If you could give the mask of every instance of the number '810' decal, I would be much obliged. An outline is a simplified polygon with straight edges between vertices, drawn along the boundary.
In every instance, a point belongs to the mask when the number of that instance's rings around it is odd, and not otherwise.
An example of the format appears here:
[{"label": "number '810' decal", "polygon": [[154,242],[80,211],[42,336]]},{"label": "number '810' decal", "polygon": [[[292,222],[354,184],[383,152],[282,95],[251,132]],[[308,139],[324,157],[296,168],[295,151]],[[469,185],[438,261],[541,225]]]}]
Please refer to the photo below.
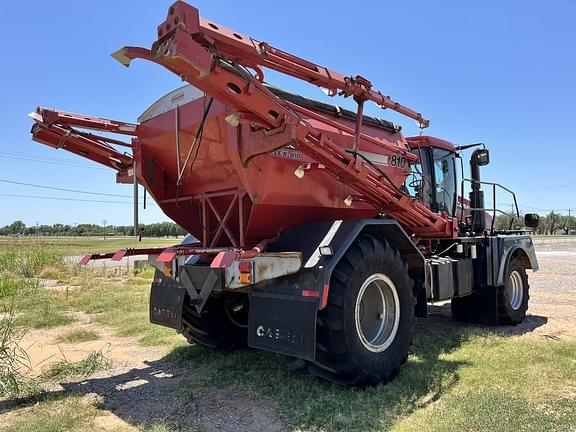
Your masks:
[{"label": "number '810' decal", "polygon": [[390,158],[389,162],[390,166],[400,168],[405,168],[407,165],[407,161],[405,157],[394,154]]}]

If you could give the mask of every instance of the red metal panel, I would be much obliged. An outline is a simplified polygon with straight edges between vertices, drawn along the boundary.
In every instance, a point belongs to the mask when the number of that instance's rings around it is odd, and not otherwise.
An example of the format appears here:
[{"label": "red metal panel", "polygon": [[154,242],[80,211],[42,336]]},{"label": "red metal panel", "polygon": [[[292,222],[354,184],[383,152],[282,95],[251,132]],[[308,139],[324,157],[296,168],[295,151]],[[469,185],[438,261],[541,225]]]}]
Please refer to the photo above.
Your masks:
[{"label": "red metal panel", "polygon": [[[126,179],[133,159],[110,146],[121,142],[79,132],[71,126],[138,136],[132,143],[138,178],[168,216],[202,241],[204,247],[249,247],[274,236],[282,229],[299,223],[320,220],[374,217],[382,213],[395,218],[413,235],[423,237],[449,237],[455,235],[456,223],[445,214],[437,214],[404,193],[401,188],[414,160],[409,145],[435,140],[431,138],[404,139],[403,135],[362,123],[359,115],[356,122],[305,108],[279,98],[263,85],[262,65],[354,98],[361,106],[367,99],[427,124],[427,120],[418,113],[373,90],[370,82],[360,76],[348,77],[282,51],[199,17],[197,9],[179,1],[170,8],[167,19],[158,28],[158,39],[150,49],[127,47],[114,54],[126,66],[135,58],[142,58],[159,64],[182,77],[207,95],[178,107],[178,121],[173,110],[147,119],[141,125],[44,109],[35,126],[34,139],[55,147],[61,147],[117,170],[121,179]],[[255,69],[257,76],[252,76],[233,62]],[[160,258],[171,259],[179,251],[166,250]]]},{"label": "red metal panel", "polygon": [[[219,26],[207,23],[207,29],[197,22],[198,10],[178,1],[170,10],[166,21],[160,28],[160,36],[148,54],[140,49],[125,48],[118,54],[125,59],[143,58],[160,64],[177,73],[202,90],[223,102],[232,109],[240,111],[235,122],[245,121],[264,126],[269,130],[285,127],[294,128],[296,139],[295,145],[315,161],[326,166],[326,171],[353,189],[363,202],[372,202],[378,212],[385,208],[388,214],[395,217],[414,233],[430,234],[432,230],[439,236],[453,236],[455,228],[453,221],[445,215],[439,215],[432,212],[422,204],[406,196],[391,179],[373,166],[358,161],[358,157],[344,152],[341,135],[338,140],[332,139],[321,129],[307,122],[284,104],[255,78],[242,72],[222,60],[239,61],[245,66],[262,65],[272,67],[277,65],[268,63],[271,57],[278,55],[282,67],[293,61],[291,74],[299,78],[342,91],[345,95],[354,96],[360,103],[364,100],[372,100],[424,122],[421,116],[395,103],[388,106],[381,96],[373,93],[369,82],[360,77],[352,78],[336,78],[331,82],[315,81],[316,75],[301,70],[310,66],[287,54],[274,50],[268,51],[269,46],[260,44],[260,50],[256,50],[239,35],[229,34],[228,30],[220,32]],[[256,149],[252,144],[251,153],[269,150],[269,146],[261,145]],[[390,152],[399,151],[384,141],[381,146]],[[408,150],[406,145],[399,155],[406,155]],[[209,58],[214,51],[218,51],[218,57]],[[359,134],[362,128],[358,122],[356,127]],[[229,38],[234,38],[242,42],[233,41]],[[247,117],[242,112],[251,113]]]}]

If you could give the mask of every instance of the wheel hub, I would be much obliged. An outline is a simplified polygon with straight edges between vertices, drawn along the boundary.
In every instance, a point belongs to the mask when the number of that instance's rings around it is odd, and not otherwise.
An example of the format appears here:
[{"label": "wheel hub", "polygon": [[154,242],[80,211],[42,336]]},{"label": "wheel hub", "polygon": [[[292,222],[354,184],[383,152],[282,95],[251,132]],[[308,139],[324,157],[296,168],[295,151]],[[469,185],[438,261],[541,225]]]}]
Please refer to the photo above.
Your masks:
[{"label": "wheel hub", "polygon": [[376,273],[367,278],[361,287],[356,301],[355,314],[356,331],[359,338],[364,347],[370,351],[375,352],[381,352],[387,349],[393,341],[398,329],[400,314],[399,300],[397,291],[395,285],[388,276],[380,273]]},{"label": "wheel hub", "polygon": [[524,293],[522,277],[518,271],[514,270],[510,274],[508,282],[506,288],[510,305],[513,310],[517,310],[521,307],[523,300]]}]

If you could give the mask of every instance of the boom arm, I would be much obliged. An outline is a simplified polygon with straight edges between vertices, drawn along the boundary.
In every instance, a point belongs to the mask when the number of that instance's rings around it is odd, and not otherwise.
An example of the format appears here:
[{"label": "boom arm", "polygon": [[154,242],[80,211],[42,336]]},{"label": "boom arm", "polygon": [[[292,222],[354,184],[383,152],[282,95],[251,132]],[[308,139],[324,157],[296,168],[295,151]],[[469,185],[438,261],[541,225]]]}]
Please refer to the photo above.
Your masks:
[{"label": "boom arm", "polygon": [[[258,124],[268,129],[289,128],[296,139],[296,146],[325,167],[327,171],[357,191],[360,199],[370,202],[382,212],[394,218],[416,235],[422,237],[452,237],[456,229],[453,219],[444,214],[436,214],[421,203],[405,194],[392,184],[382,172],[369,164],[359,160],[302,119],[298,113],[263,85],[262,65],[326,88],[333,94],[339,92],[344,96],[353,96],[360,106],[355,133],[355,146],[360,138],[361,107],[364,101],[371,100],[386,108],[391,108],[419,121],[424,126],[429,123],[420,114],[393,101],[379,92],[372,90],[370,82],[361,77],[347,77],[294,56],[201,18],[197,9],[181,1],[177,1],[170,7],[166,21],[158,27],[158,38],[150,50],[138,47],[123,47],[112,56],[126,66],[136,57],[160,64],[201,90],[236,110],[236,114],[229,116],[229,122],[234,125],[241,123]],[[391,152],[400,153],[413,162],[416,157],[407,151],[384,144]],[[256,71],[256,78],[245,69],[250,67]]]},{"label": "boom arm", "polygon": [[31,130],[34,141],[56,148],[64,148],[71,152],[94,161],[109,168],[117,170],[120,178],[126,177],[128,169],[133,166],[133,158],[125,153],[121,153],[114,148],[110,144],[132,147],[128,143],[108,137],[76,130],[73,126],[82,128],[127,135],[137,135],[137,125],[133,124],[79,114],[64,112],[40,107],[34,112],[29,115],[36,121]]},{"label": "boom arm", "polygon": [[[152,50],[156,52],[161,51],[160,45],[165,46],[170,40],[174,41],[175,29],[181,29],[192,35],[194,39],[208,47],[213,48],[216,55],[220,55],[226,60],[232,63],[237,63],[256,70],[260,82],[264,81],[261,66],[269,68],[308,82],[328,90],[329,95],[334,96],[338,94],[347,97],[351,96],[357,101],[372,101],[383,109],[391,109],[417,121],[422,129],[428,127],[430,122],[419,113],[397,102],[377,91],[372,89],[372,82],[360,76],[353,77],[344,75],[281,50],[270,45],[234,31],[199,16],[198,10],[182,1],[178,1],[170,7],[167,20],[158,27],[158,40]],[[112,55],[127,66],[130,56],[125,56],[125,50],[120,50]]]},{"label": "boom arm", "polygon": [[[423,128],[428,127],[429,121],[419,113],[394,101],[388,96],[384,96],[381,92],[373,90],[371,82],[361,76],[349,77],[273,47],[266,43],[238,33],[200,17],[198,29],[216,48],[219,53],[223,53],[228,60],[256,69],[262,78],[259,66],[263,66],[309,82],[320,87],[328,89],[330,95],[340,94],[346,97],[352,96],[357,100],[372,101],[384,109],[389,108],[418,121]],[[180,9],[185,16],[190,6],[178,1],[170,10],[168,18],[158,29],[159,38],[170,33],[172,29],[181,22],[177,16]]]}]

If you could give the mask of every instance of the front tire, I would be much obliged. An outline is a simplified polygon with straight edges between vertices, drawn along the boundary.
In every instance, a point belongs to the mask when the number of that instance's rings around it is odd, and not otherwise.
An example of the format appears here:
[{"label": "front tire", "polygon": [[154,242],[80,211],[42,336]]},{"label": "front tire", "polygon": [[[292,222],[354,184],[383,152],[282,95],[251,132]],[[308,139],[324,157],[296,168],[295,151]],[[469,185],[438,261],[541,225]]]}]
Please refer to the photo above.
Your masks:
[{"label": "front tire", "polygon": [[414,329],[414,298],[412,290],[412,281],[408,275],[408,269],[397,251],[385,241],[369,236],[360,236],[340,260],[333,273],[327,307],[318,313],[317,332],[317,349],[316,360],[309,368],[311,372],[325,379],[346,385],[370,385],[389,380],[397,374],[400,367],[406,360]]},{"label": "front tire", "polygon": [[516,325],[520,323],[525,319],[528,307],[529,293],[529,285],[526,270],[520,258],[514,255],[509,262],[506,278],[506,284],[502,287],[498,289],[498,315],[499,323],[504,324]]}]

